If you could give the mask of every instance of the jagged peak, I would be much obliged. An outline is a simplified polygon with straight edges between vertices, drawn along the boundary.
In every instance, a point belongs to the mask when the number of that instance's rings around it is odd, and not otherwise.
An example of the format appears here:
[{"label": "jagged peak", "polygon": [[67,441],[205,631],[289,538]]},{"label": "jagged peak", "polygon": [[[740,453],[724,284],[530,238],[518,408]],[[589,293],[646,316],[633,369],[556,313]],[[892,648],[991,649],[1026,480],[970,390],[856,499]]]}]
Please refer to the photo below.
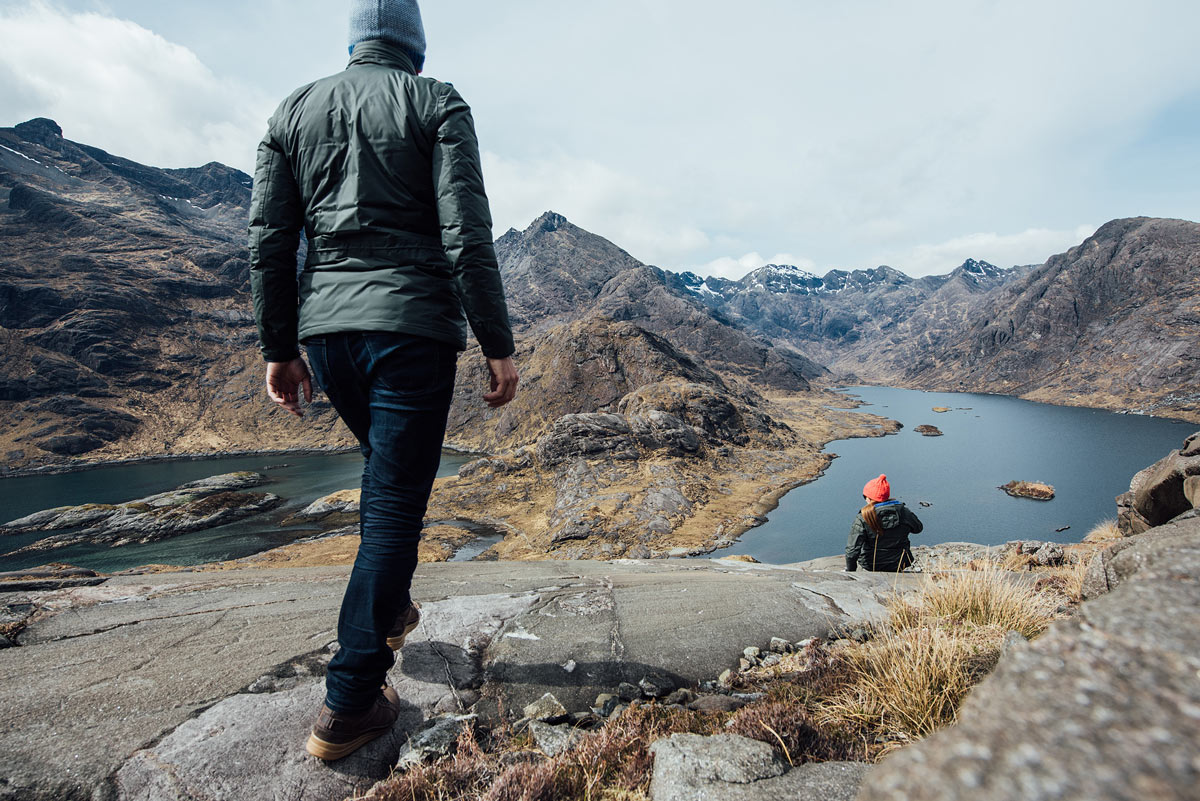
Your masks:
[{"label": "jagged peak", "polygon": [[957,268],[952,272],[969,274],[977,276],[996,276],[1006,271],[1006,270],[983,260],[979,260],[972,258],[968,258]]},{"label": "jagged peak", "polygon": [[562,215],[549,209],[534,220],[526,230],[527,234],[539,231],[548,232],[553,232],[571,223]]},{"label": "jagged peak", "polygon": [[813,279],[818,277],[811,272],[802,268],[793,265],[777,264],[771,263],[765,265],[757,270],[752,272],[751,275],[778,275],[808,279]]},{"label": "jagged peak", "polygon": [[55,121],[49,118],[39,117],[18,124],[13,128],[14,132],[24,140],[41,144],[46,144],[48,140],[61,139],[63,135],[62,127]]}]

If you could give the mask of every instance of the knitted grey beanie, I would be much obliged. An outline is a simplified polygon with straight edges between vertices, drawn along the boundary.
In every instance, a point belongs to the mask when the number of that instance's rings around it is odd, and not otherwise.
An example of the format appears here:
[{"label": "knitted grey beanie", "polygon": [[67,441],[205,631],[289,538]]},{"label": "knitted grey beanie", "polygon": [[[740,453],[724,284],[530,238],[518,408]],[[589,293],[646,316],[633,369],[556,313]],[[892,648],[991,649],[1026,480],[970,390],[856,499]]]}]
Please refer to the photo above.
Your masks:
[{"label": "knitted grey beanie", "polygon": [[351,50],[360,42],[375,39],[383,39],[401,46],[413,61],[418,72],[423,69],[426,47],[425,33],[417,0],[351,0],[349,42]]}]

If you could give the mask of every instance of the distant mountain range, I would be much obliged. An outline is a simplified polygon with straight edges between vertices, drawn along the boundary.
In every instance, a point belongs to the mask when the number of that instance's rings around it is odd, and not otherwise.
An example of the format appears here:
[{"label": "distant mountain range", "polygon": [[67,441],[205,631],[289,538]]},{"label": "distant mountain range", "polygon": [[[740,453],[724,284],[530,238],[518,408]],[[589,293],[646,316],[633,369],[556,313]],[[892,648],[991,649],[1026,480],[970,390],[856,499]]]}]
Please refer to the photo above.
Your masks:
[{"label": "distant mountain range", "polygon": [[[849,378],[907,386],[990,391],[1106,407],[1144,406],[1200,419],[1196,396],[1200,323],[1200,225],[1181,220],[1114,220],[1078,247],[1039,266],[1004,269],[971,259],[948,275],[913,278],[889,267],[815,275],[787,265],[769,265],[737,281],[670,272],[641,263],[615,245],[548,211],[522,231],[511,230],[496,241],[526,379],[519,402],[497,413],[480,408],[476,399],[484,380],[480,359],[463,359],[449,440],[465,446],[503,449],[531,443],[562,414],[608,410],[637,387],[667,380],[708,388],[751,421],[765,392],[805,392],[811,385]],[[64,138],[54,121],[38,119],[0,130],[0,451],[8,469],[96,458],[350,444],[328,405],[318,401],[304,425],[284,418],[265,400],[248,290],[245,234],[251,176],[215,163],[192,169],[155,169]]]}]

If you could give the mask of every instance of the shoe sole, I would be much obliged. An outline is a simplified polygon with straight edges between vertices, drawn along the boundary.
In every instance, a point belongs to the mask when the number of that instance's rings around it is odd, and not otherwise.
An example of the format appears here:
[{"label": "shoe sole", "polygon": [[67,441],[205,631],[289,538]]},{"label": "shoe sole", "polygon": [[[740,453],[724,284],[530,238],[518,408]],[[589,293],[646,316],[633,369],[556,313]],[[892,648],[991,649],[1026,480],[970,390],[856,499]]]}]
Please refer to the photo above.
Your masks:
[{"label": "shoe sole", "polygon": [[320,738],[314,733],[310,733],[305,748],[309,754],[325,761],[335,761],[349,755],[364,745],[386,733],[387,729],[366,733],[346,743],[331,743]]},{"label": "shoe sole", "polygon": [[401,649],[407,637],[420,623],[420,616],[414,622],[405,627],[401,634],[387,638],[386,643],[389,648],[394,651]]}]

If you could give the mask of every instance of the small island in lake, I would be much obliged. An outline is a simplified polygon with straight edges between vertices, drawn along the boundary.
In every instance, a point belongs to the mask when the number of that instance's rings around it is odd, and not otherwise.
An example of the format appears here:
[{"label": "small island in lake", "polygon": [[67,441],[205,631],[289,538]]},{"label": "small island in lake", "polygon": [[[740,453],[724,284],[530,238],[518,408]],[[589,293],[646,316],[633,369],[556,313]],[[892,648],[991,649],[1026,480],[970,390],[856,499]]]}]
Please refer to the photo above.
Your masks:
[{"label": "small island in lake", "polygon": [[915,427],[914,431],[924,436],[932,437],[943,436],[943,432],[935,426],[927,424],[922,424]]},{"label": "small island in lake", "polygon": [[1051,500],[1055,497],[1055,491],[1053,486],[1042,482],[1031,482],[1014,480],[1000,487],[1004,491],[1011,496],[1027,498],[1046,501]]}]

